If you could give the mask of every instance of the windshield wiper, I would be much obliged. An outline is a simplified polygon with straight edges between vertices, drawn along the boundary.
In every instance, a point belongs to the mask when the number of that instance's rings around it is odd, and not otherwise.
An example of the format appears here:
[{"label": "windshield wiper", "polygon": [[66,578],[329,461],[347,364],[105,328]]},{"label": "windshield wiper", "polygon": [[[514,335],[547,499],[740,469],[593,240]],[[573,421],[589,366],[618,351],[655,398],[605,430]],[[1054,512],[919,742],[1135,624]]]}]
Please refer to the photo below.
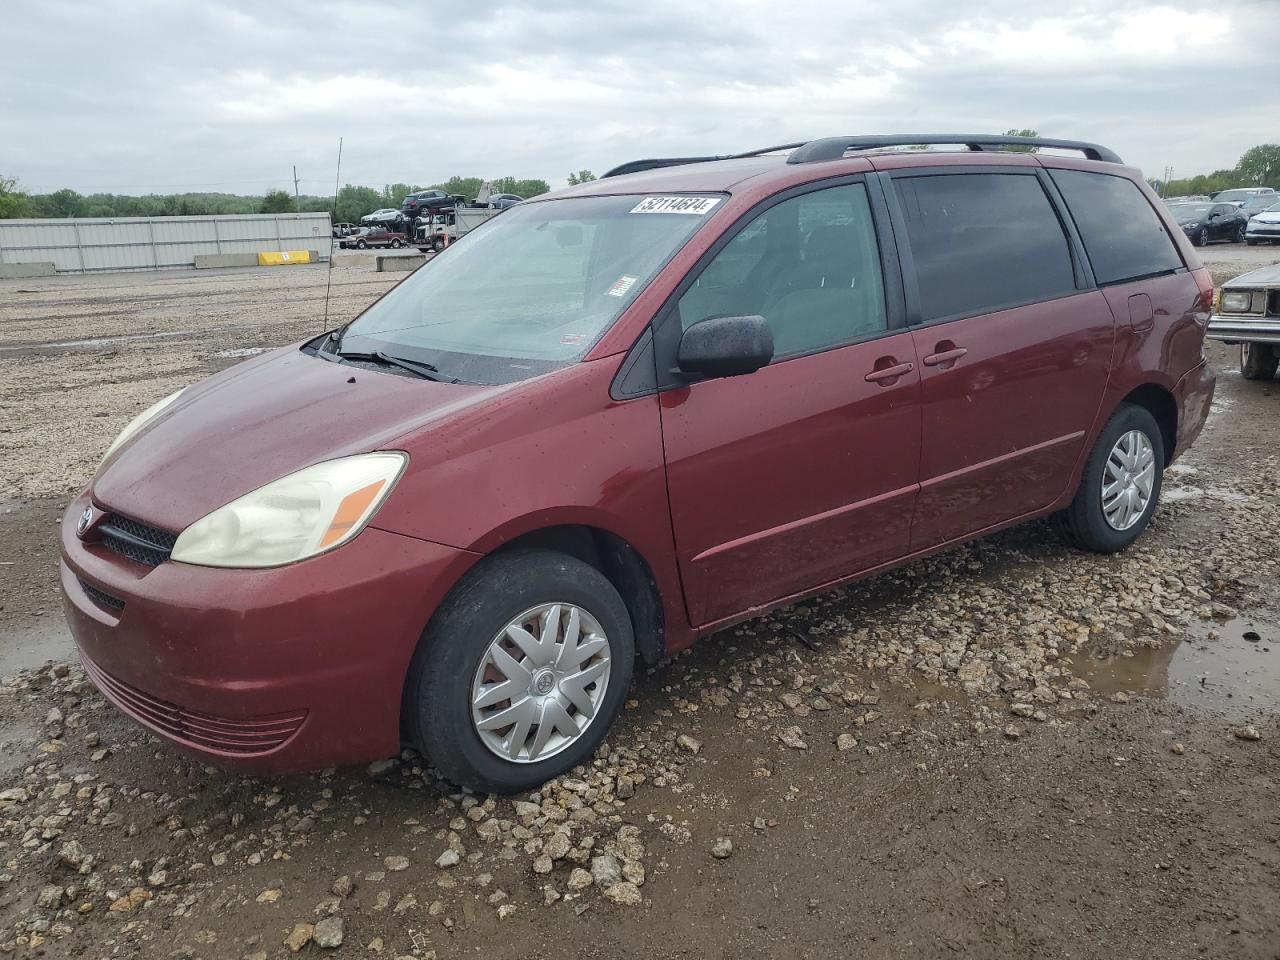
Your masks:
[{"label": "windshield wiper", "polygon": [[[351,360],[380,363],[402,369],[424,379],[441,382],[447,379],[439,375],[438,368],[429,363],[409,360],[391,355],[383,351],[365,352],[344,352],[338,351],[330,352],[320,349],[316,354],[331,362],[341,362]],[[448,382],[459,382],[455,377]]]}]

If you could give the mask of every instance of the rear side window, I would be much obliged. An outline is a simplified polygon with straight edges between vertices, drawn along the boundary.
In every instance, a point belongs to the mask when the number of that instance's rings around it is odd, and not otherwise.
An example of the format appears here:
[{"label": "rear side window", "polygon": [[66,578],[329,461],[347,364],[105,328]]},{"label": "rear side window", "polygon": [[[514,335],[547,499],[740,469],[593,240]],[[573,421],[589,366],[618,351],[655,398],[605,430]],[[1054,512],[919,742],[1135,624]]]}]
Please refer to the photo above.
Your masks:
[{"label": "rear side window", "polygon": [[1122,177],[1069,170],[1054,169],[1049,172],[1063,195],[1080,234],[1098,284],[1105,284],[1125,281],[1181,268],[1182,261],[1162,222],[1140,189],[1132,182]]},{"label": "rear side window", "polygon": [[894,186],[906,221],[908,238],[920,290],[922,318],[925,322],[952,317],[970,316],[1072,293],[1075,287],[1073,266],[1067,237],[1052,205],[1035,175],[977,173],[894,178]]}]

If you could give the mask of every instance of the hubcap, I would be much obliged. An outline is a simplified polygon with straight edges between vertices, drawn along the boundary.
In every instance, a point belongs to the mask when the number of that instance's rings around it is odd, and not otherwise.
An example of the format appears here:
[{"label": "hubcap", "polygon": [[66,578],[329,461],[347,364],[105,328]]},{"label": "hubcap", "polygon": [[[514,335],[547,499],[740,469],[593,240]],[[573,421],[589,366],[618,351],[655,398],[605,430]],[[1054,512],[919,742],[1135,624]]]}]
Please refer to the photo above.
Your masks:
[{"label": "hubcap", "polygon": [[1108,457],[1102,479],[1102,509],[1108,525],[1119,532],[1129,529],[1142,517],[1151,501],[1156,469],[1153,444],[1144,432],[1131,429],[1116,441]]},{"label": "hubcap", "polygon": [[476,670],[472,685],[472,717],[474,727],[485,747],[505,760],[522,764],[542,761],[564,750],[580,738],[596,716],[609,683],[611,647],[602,627],[585,609],[568,603],[550,603],[531,608],[510,621],[491,641]]}]

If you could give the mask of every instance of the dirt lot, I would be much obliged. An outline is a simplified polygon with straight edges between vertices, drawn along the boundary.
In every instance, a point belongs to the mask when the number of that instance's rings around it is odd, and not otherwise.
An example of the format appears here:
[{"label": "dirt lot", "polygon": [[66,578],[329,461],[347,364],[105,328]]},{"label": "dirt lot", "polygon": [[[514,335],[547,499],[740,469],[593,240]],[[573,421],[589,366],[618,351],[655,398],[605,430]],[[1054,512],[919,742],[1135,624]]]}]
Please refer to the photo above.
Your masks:
[{"label": "dirt lot", "polygon": [[[0,452],[0,953],[57,957],[267,958],[327,954],[350,957],[641,957],[1280,957],[1280,539],[1277,405],[1280,385],[1241,381],[1229,350],[1210,347],[1221,377],[1213,415],[1199,444],[1168,476],[1163,505],[1148,535],[1123,557],[1076,554],[1035,523],[814,600],[721,635],[637,681],[626,714],[597,761],[527,797],[504,800],[455,794],[411,754],[370,768],[266,782],[235,778],[180,759],[105,706],[71,659],[56,592],[54,520],[125,420],[156,399],[257,349],[321,331],[324,267],[271,271],[121,275],[0,283]],[[374,274],[371,256],[341,256],[333,273],[332,317],[345,318],[402,276]],[[1243,246],[1204,250],[1219,280],[1246,269]]]}]

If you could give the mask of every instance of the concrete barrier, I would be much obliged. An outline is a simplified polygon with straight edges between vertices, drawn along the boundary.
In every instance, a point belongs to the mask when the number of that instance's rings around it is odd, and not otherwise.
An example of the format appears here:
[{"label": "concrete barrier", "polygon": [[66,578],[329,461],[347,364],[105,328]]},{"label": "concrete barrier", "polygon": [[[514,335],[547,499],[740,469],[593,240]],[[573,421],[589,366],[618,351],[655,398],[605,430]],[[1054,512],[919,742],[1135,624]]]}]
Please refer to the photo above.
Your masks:
[{"label": "concrete barrier", "polygon": [[7,264],[0,264],[0,279],[10,279],[49,276],[56,275],[55,263],[51,262],[38,262]]},{"label": "concrete barrier", "polygon": [[424,254],[396,254],[392,255],[380,255],[376,257],[376,272],[411,272],[423,264],[427,258]]},{"label": "concrete barrier", "polygon": [[301,264],[306,264],[318,259],[318,255],[309,250],[282,251],[262,252],[257,253],[258,266],[271,266]]},{"label": "concrete barrier", "polygon": [[257,253],[233,253],[231,254],[217,254],[195,255],[194,260],[194,268],[199,269],[252,266],[258,266]]}]

